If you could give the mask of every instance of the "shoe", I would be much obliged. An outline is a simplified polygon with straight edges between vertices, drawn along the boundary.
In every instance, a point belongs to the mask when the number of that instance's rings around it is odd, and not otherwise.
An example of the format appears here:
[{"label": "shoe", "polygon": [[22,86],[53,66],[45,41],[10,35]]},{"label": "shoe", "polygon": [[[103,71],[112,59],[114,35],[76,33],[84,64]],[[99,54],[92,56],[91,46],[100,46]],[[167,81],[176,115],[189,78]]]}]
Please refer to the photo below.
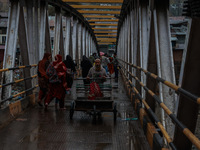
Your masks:
[{"label": "shoe", "polygon": [[42,103],[39,101],[38,104],[40,107],[43,107]]}]

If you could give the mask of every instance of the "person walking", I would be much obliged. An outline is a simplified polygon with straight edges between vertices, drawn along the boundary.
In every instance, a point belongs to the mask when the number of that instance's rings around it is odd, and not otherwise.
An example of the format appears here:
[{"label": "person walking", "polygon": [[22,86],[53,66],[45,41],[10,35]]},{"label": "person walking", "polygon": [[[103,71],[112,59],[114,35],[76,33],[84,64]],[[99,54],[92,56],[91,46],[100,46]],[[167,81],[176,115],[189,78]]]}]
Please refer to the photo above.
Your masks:
[{"label": "person walking", "polygon": [[[81,64],[82,72],[82,77],[85,78],[86,78],[91,67],[93,67],[93,66],[89,59],[84,55],[82,58]],[[87,79],[83,79],[84,84],[85,86],[90,83]]]},{"label": "person walking", "polygon": [[46,73],[47,71],[47,75],[49,78],[49,91],[47,96],[45,100],[45,109],[46,111],[49,104],[53,99],[54,98],[56,98],[56,101],[59,101],[59,105],[61,109],[64,109],[64,100],[66,91],[70,90],[69,89],[67,85],[66,78],[66,71],[67,69],[65,65],[62,61],[62,56],[60,55],[56,55],[55,57],[55,61],[52,62],[48,67]]},{"label": "person walking", "polygon": [[48,82],[49,84],[48,80],[49,78],[46,73],[46,70],[50,63],[51,58],[51,54],[49,53],[45,53],[42,60],[39,61],[38,66],[38,79],[39,89],[40,87],[38,102],[39,106],[43,107],[42,101],[45,97],[48,91]]},{"label": "person walking", "polygon": [[62,62],[65,64],[65,65],[67,69],[66,80],[67,83],[69,88],[71,88],[73,84],[73,75],[76,71],[75,66],[76,66],[72,59],[73,58],[69,55],[67,55],[66,58],[67,59]]},{"label": "person walking", "polygon": [[105,53],[103,57],[102,55],[102,57],[101,61],[102,59],[101,63],[103,67],[106,71],[107,75],[109,75],[108,66],[109,62],[110,63],[107,53]]},{"label": "person walking", "polygon": [[118,78],[118,67],[119,63],[117,58],[117,54],[115,52],[114,54],[113,61],[112,62],[114,66],[115,76],[116,81]]}]

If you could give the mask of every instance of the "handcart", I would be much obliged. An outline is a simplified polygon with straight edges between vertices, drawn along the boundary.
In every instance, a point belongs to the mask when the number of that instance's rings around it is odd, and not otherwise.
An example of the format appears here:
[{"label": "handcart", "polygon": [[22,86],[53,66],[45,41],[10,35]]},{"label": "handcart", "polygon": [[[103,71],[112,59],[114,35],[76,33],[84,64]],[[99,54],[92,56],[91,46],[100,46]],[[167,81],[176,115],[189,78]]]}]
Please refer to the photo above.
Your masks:
[{"label": "handcart", "polygon": [[[88,85],[85,85],[80,83],[76,84],[76,89],[77,99],[71,102],[70,113],[70,119],[72,119],[75,111],[83,111],[93,116],[93,119],[95,123],[98,115],[98,117],[101,117],[101,112],[113,112],[113,117],[114,121],[116,121],[117,113],[117,104],[113,101],[112,96],[112,85],[111,78],[106,78],[107,81],[111,80],[109,81],[111,82],[106,82],[103,84],[99,84],[99,86],[103,95],[102,97],[96,97],[95,100],[90,100],[88,99],[88,95],[90,91],[90,87],[88,83]],[[77,80],[84,80],[87,78],[77,78]],[[95,81],[96,80],[100,78],[92,78],[91,81]]]}]

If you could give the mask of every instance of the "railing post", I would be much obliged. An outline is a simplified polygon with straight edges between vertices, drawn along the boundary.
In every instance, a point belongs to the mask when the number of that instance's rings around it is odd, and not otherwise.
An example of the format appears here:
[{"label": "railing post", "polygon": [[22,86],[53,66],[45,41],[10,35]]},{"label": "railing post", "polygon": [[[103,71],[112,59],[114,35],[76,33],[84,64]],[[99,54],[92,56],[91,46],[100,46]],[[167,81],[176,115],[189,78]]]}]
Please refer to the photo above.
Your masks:
[{"label": "railing post", "polygon": [[65,49],[64,53],[65,57],[66,55],[70,55],[70,45],[72,36],[71,35],[71,18],[70,14],[66,14],[66,25],[65,40]]},{"label": "railing post", "polygon": [[74,61],[76,58],[77,43],[77,20],[74,16],[73,18],[73,27],[72,40],[72,57]]},{"label": "railing post", "polygon": [[61,8],[57,8],[59,7],[55,8],[55,13],[56,11],[55,18],[55,27],[54,42],[53,56],[53,60],[55,56],[60,53],[60,43],[61,37],[60,39],[61,35],[62,21]]}]

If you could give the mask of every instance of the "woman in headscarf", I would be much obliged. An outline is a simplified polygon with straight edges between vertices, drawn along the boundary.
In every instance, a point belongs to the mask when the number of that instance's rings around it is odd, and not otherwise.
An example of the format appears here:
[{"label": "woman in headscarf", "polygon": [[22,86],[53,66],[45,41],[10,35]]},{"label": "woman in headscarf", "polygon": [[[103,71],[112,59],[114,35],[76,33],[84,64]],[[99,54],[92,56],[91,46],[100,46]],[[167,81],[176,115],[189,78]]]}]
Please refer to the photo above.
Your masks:
[{"label": "woman in headscarf", "polygon": [[63,62],[67,68],[66,81],[68,85],[69,88],[71,88],[73,83],[73,73],[77,72],[76,71],[75,66],[75,64],[72,59],[70,55],[67,55],[66,58],[67,59],[63,61]]},{"label": "woman in headscarf", "polygon": [[[91,67],[93,67],[92,64],[88,58],[84,55],[82,58],[81,64],[82,72],[82,77],[85,78],[86,78]],[[90,81],[86,79],[83,80],[84,84],[84,85],[89,84],[90,84]]]},{"label": "woman in headscarf", "polygon": [[38,67],[38,81],[40,89],[39,94],[38,103],[41,107],[43,106],[42,101],[42,99],[46,96],[48,89],[48,81],[49,77],[46,74],[46,70],[50,63],[51,55],[50,53],[45,53],[42,60],[40,62],[39,60]]},{"label": "woman in headscarf", "polygon": [[67,69],[65,65],[62,61],[62,56],[60,55],[56,55],[55,57],[55,61],[52,62],[47,69],[47,76],[49,76],[49,80],[50,84],[49,85],[49,89],[50,89],[48,94],[45,100],[45,109],[47,109],[48,104],[54,99],[52,98],[56,98],[56,100],[60,102],[59,103],[61,109],[64,108],[64,101],[66,90],[70,90],[69,89],[67,85],[66,78],[66,71]]}]

